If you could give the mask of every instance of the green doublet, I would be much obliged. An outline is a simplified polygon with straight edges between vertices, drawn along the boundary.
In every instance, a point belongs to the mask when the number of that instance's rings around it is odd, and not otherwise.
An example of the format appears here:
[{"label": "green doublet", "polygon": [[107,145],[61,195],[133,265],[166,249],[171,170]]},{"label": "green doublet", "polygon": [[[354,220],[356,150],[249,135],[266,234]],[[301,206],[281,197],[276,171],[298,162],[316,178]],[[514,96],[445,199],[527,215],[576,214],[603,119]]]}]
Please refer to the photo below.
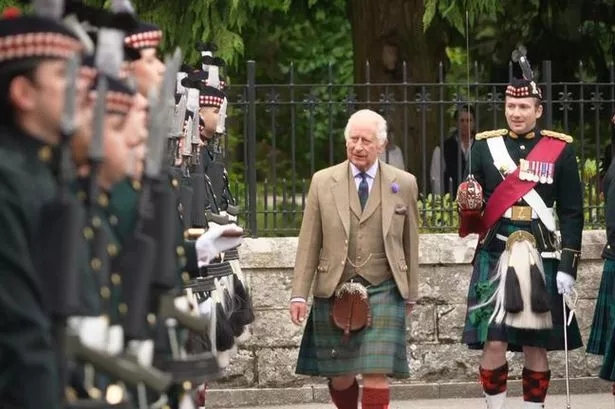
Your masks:
[{"label": "green doublet", "polygon": [[110,199],[109,204],[106,208],[107,219],[113,230],[118,240],[123,243],[131,233],[135,232],[137,220],[137,209],[141,185],[139,181],[127,178],[115,185],[110,192]]},{"label": "green doublet", "polygon": [[50,322],[42,305],[42,294],[44,290],[40,285],[39,273],[35,269],[34,259],[37,252],[33,245],[40,218],[42,205],[54,199],[58,186],[51,169],[54,150],[15,128],[0,127],[0,230],[3,234],[0,249],[0,334],[0,405],[11,404],[25,409],[39,408],[42,401],[48,409],[59,408],[58,375],[52,341]]}]

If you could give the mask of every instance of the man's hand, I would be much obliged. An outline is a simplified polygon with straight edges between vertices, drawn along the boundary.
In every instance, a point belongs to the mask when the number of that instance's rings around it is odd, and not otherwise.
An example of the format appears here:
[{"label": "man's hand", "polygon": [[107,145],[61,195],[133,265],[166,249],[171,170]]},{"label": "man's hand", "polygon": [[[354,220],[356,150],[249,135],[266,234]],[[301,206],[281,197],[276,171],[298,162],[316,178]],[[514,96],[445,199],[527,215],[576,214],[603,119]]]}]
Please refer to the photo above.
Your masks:
[{"label": "man's hand", "polygon": [[298,301],[294,301],[296,302],[291,302],[290,307],[290,312],[291,320],[295,325],[300,326],[302,325],[305,319],[307,308],[306,302]]},{"label": "man's hand", "polygon": [[406,303],[406,315],[409,316],[413,310],[415,306],[415,304],[413,303]]}]

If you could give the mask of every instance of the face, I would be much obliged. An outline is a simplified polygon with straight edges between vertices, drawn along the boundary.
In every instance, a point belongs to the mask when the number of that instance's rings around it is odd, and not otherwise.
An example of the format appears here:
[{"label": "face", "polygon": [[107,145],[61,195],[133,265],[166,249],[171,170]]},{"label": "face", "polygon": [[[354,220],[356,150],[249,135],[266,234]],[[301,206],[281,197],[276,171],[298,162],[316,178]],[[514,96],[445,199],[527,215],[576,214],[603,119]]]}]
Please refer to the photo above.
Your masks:
[{"label": "face", "polygon": [[[55,59],[42,61],[35,71],[33,81],[28,81],[24,76],[20,78],[19,106],[23,111],[33,115],[32,120],[36,121],[39,128],[50,130],[56,137],[49,142],[55,143],[59,142],[61,118],[64,110],[65,90],[67,83],[67,76],[68,60]],[[88,78],[78,74],[76,82],[75,109],[75,128],[80,129],[88,105],[87,100]]]},{"label": "face", "polygon": [[459,133],[462,139],[467,139],[470,137],[471,133],[474,129],[474,123],[473,116],[470,112],[466,111],[460,111],[457,118],[457,125]]},{"label": "face", "polygon": [[204,124],[202,135],[207,139],[210,139],[215,134],[218,122],[220,110],[219,107],[200,107],[200,115],[203,120]]},{"label": "face", "polygon": [[107,185],[111,186],[124,178],[128,170],[129,150],[124,131],[126,127],[126,116],[118,114],[107,114],[105,118],[104,131],[104,141],[103,145],[104,151],[104,161],[100,171],[101,177]]},{"label": "face", "polygon": [[96,93],[95,91],[91,91],[86,101],[86,105],[80,126],[76,129],[75,133],[71,139],[71,147],[74,161],[77,166],[86,164],[88,157],[88,150],[92,139],[94,111]]},{"label": "face", "polygon": [[148,100],[140,94],[136,94],[133,99],[133,104],[126,117],[126,125],[124,131],[127,144],[131,148],[141,144],[145,144],[148,135],[147,124]]},{"label": "face", "polygon": [[524,134],[532,130],[536,125],[537,120],[541,117],[544,108],[538,103],[536,99],[531,97],[521,98],[512,98],[507,95],[505,102],[505,114],[508,125],[511,130],[517,134]]},{"label": "face", "polygon": [[380,142],[376,134],[376,126],[372,123],[362,123],[358,122],[351,125],[349,135],[346,141],[347,155],[348,160],[356,166],[360,171],[365,171],[373,165],[377,159],[379,154],[383,151],[384,143]]},{"label": "face", "polygon": [[138,85],[138,90],[143,96],[147,96],[151,87],[159,88],[162,82],[165,68],[163,62],[159,60],[155,48],[148,48],[141,51],[141,58],[132,63],[132,67],[133,73]]}]

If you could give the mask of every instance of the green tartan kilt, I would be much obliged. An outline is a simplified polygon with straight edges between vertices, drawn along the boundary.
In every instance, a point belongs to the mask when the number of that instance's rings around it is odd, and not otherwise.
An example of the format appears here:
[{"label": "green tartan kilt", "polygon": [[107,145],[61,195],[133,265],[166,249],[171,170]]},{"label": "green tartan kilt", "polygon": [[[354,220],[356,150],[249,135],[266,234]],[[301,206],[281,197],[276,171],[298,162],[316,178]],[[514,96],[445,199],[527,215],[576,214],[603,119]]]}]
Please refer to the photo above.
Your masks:
[{"label": "green tartan kilt", "polygon": [[604,355],[612,330],[615,325],[615,260],[605,259],[603,272],[594,314],[587,348],[587,352],[598,355]]},{"label": "green tartan kilt", "polygon": [[360,331],[352,333],[347,344],[342,343],[343,332],[332,324],[330,316],[330,306],[331,298],[315,298],[308,318],[299,353],[296,372],[298,374],[329,377],[350,374],[385,374],[395,378],[408,378],[409,374],[405,335],[406,321],[406,312],[405,301],[401,296],[393,279],[390,279],[377,286],[368,287],[369,300],[372,314],[371,326]]},{"label": "green tartan kilt", "polygon": [[[558,294],[556,279],[558,259],[543,259],[547,288],[551,298],[551,309],[553,328],[544,330],[535,330],[519,329],[502,325],[488,324],[493,311],[493,304],[474,310],[470,311],[471,307],[485,302],[492,296],[496,286],[488,281],[495,275],[499,258],[502,253],[502,248],[496,243],[488,248],[480,248],[474,263],[468,294],[465,325],[462,340],[471,349],[482,349],[486,341],[499,341],[508,343],[508,350],[517,352],[522,351],[522,346],[528,346],[544,348],[550,351],[555,350],[564,350],[564,332],[562,302],[562,296]],[[582,340],[575,315],[567,330],[569,351],[583,346]],[[529,224],[523,225],[517,224],[503,223],[499,229],[498,233],[507,236],[513,232],[521,229],[529,231]],[[494,237],[493,242],[504,242]]]},{"label": "green tartan kilt", "polygon": [[599,377],[606,380],[615,382],[615,325],[613,325],[611,329],[610,337],[608,337],[608,341],[606,345],[603,362],[599,375]]}]

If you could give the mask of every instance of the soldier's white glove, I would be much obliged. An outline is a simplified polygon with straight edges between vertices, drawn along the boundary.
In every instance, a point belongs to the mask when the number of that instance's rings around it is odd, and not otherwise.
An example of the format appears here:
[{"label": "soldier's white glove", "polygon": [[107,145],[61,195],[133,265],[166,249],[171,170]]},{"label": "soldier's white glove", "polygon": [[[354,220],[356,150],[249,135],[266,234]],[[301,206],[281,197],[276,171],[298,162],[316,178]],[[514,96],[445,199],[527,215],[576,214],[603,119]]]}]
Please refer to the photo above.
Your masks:
[{"label": "soldier's white glove", "polygon": [[208,230],[197,239],[195,244],[197,256],[197,263],[199,267],[205,266],[220,253],[234,248],[241,245],[243,228],[233,224],[223,225],[219,225],[211,226]]},{"label": "soldier's white glove", "polygon": [[571,293],[573,288],[575,284],[575,279],[570,275],[566,273],[559,271],[557,274],[556,278],[558,293],[562,295],[567,295]]}]

